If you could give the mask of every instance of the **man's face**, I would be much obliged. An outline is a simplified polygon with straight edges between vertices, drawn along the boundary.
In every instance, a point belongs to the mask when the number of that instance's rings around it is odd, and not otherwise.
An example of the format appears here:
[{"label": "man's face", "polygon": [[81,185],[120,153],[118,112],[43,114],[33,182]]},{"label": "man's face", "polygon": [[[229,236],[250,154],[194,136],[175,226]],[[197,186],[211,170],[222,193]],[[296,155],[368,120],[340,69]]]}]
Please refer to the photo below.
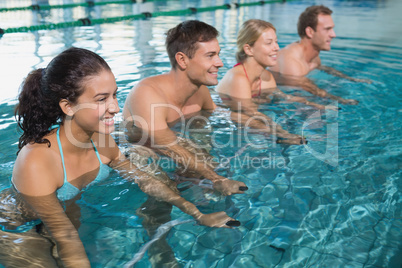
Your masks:
[{"label": "man's face", "polygon": [[205,42],[197,42],[197,49],[193,57],[188,61],[187,72],[189,78],[194,84],[199,85],[203,85],[210,86],[218,84],[218,69],[224,65],[219,57],[220,47],[217,39],[212,39],[211,41]]},{"label": "man's face", "polygon": [[334,31],[334,23],[331,16],[329,15],[324,15],[320,14],[319,16],[318,14],[318,21],[316,29],[316,31],[313,30],[312,41],[314,47],[318,50],[322,50],[329,51],[331,47],[331,40],[336,37],[336,35]]}]

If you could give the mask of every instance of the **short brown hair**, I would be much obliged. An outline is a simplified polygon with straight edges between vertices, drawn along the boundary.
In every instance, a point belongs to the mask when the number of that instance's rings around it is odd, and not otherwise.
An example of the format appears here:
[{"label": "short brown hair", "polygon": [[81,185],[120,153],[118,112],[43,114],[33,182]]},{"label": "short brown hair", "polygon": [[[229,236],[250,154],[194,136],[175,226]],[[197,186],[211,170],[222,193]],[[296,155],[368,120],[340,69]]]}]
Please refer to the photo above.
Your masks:
[{"label": "short brown hair", "polygon": [[306,34],[305,29],[310,26],[315,32],[318,22],[318,15],[330,15],[332,14],[332,10],[325,6],[321,5],[317,5],[315,6],[311,6],[306,8],[305,10],[299,17],[297,28],[300,38],[302,38],[306,37]]},{"label": "short brown hair", "polygon": [[176,69],[177,63],[175,58],[176,52],[182,52],[190,58],[194,56],[195,52],[197,49],[197,42],[207,42],[218,37],[219,33],[214,27],[203,22],[196,20],[188,20],[179,24],[175,27],[171,29],[166,33],[167,37],[165,42],[167,51],[172,67],[172,68]]}]

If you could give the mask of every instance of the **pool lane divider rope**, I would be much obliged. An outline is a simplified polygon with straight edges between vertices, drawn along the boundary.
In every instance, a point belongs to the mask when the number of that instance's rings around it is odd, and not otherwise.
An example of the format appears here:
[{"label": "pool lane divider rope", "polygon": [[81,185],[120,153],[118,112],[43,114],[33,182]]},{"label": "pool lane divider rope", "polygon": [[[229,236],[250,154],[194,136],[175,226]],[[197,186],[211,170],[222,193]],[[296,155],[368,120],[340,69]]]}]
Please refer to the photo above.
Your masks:
[{"label": "pool lane divider rope", "polygon": [[61,4],[59,5],[40,5],[36,4],[28,6],[21,7],[1,8],[0,7],[0,12],[16,11],[31,10],[37,11],[41,10],[60,9],[79,7],[91,7],[104,5],[115,4],[131,4],[149,2],[156,1],[158,0],[135,0],[115,1],[111,1],[97,2],[90,0],[87,1],[82,3]]},{"label": "pool lane divider rope", "polygon": [[145,19],[153,17],[166,16],[177,16],[193,14],[201,12],[215,11],[221,9],[235,9],[240,7],[249,6],[261,5],[275,3],[280,3],[287,2],[284,0],[272,0],[268,1],[261,1],[245,3],[238,3],[226,4],[217,6],[201,7],[197,8],[191,7],[186,9],[170,11],[153,12],[153,13],[148,12],[144,12],[139,14],[115,17],[101,18],[96,19],[84,18],[79,19],[76,21],[56,23],[38,25],[17,27],[13,28],[4,29],[0,28],[0,37],[6,33],[10,33],[31,32],[42,30],[52,30],[72,27],[89,26],[98,24],[109,23],[113,23],[121,21]]},{"label": "pool lane divider rope", "polygon": [[[42,10],[57,9],[71,8],[78,7],[91,7],[104,5],[115,4],[132,4],[150,2],[157,1],[159,0],[134,0],[112,1],[106,1],[98,2],[91,0],[87,0],[86,2],[80,3],[63,4],[57,5],[42,5],[34,4],[29,6],[19,7],[4,8],[0,8],[0,12],[17,11],[31,10],[36,11]],[[265,1],[261,1],[259,2],[263,2]],[[234,4],[237,5],[239,4]]]}]

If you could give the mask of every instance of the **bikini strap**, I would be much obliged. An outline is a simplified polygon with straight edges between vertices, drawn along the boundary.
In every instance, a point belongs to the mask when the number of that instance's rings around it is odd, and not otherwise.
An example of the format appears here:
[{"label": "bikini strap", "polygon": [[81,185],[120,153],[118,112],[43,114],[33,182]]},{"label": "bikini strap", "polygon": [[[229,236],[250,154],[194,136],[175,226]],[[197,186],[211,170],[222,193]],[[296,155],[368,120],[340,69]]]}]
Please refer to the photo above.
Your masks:
[{"label": "bikini strap", "polygon": [[91,138],[91,142],[95,151],[97,157],[100,164],[101,166],[103,164],[101,160],[100,156],[96,147],[93,141],[92,140]]},{"label": "bikini strap", "polygon": [[62,148],[59,134],[60,128],[60,126],[57,130],[57,140],[60,153],[63,167],[64,177],[64,183],[68,182],[67,181],[67,177],[65,165],[64,159],[63,152]]},{"label": "bikini strap", "polygon": [[[249,78],[246,70],[243,63],[238,63],[238,65],[237,63],[234,67],[239,65],[241,64],[243,67],[244,72],[249,82],[250,82],[250,79]],[[261,77],[259,77],[259,83],[260,81],[259,90],[259,91],[258,95],[255,96],[260,96],[261,94],[261,89],[262,85],[260,84],[262,84]]]},{"label": "bikini strap", "polygon": [[[63,167],[64,177],[64,183],[68,182],[67,181],[67,175],[65,165],[64,157],[62,148],[60,138],[59,132],[60,130],[60,126],[57,130],[57,140],[60,153]],[[94,143],[91,138],[91,142],[95,151],[97,157],[101,167],[102,164],[101,159],[98,151]]]},{"label": "bikini strap", "polygon": [[245,74],[248,80],[249,81],[251,80],[249,78],[246,70],[243,63],[241,63],[242,66]]},{"label": "bikini strap", "polygon": [[233,66],[234,67],[241,65],[242,65],[244,72],[248,80],[250,81],[246,70],[243,63],[238,63]]}]

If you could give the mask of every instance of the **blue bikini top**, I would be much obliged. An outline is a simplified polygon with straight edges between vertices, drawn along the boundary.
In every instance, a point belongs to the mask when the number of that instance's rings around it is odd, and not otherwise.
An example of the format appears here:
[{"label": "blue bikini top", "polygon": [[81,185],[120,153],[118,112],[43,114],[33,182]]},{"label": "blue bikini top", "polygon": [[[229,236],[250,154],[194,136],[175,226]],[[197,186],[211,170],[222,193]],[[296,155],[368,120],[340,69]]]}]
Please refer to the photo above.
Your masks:
[{"label": "blue bikini top", "polygon": [[[60,153],[63,167],[64,175],[64,182],[62,186],[56,191],[57,195],[57,198],[61,201],[65,201],[73,198],[80,193],[80,190],[69,182],[67,180],[67,176],[64,159],[63,152],[60,140],[59,133],[60,128],[58,128],[57,133],[57,140]],[[99,161],[100,165],[99,171],[97,176],[94,180],[84,187],[84,189],[96,183],[106,179],[109,175],[109,167],[101,162],[101,160],[97,149],[92,140],[91,141],[97,157]]]}]

